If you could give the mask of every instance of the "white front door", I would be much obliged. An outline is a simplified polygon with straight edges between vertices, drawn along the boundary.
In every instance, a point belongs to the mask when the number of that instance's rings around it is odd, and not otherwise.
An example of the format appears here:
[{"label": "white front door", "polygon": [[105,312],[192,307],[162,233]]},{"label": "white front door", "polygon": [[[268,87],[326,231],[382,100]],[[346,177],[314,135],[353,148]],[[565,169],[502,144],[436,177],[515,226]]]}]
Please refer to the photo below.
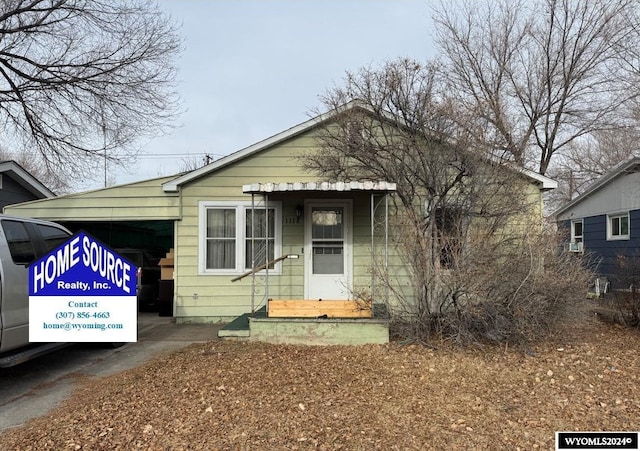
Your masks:
[{"label": "white front door", "polygon": [[305,212],[305,299],[345,300],[351,298],[352,260],[351,201],[315,201],[306,203]]}]

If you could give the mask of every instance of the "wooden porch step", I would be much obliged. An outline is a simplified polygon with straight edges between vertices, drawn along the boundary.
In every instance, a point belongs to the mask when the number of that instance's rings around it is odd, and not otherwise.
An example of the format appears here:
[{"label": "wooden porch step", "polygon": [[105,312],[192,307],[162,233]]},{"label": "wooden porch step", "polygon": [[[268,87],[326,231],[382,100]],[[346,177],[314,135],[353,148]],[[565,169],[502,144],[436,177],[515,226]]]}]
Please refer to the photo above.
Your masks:
[{"label": "wooden porch step", "polygon": [[273,318],[316,318],[320,317],[335,318],[372,318],[373,314],[372,305],[372,301],[358,300],[325,300],[321,299],[311,300],[290,300],[268,299],[268,317]]}]

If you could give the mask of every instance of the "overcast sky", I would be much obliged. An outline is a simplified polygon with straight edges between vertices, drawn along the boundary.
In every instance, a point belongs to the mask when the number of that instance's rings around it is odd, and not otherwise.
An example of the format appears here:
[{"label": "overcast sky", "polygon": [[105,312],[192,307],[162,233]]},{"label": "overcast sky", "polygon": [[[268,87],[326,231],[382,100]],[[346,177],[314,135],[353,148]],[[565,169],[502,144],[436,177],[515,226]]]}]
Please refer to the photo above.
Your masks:
[{"label": "overcast sky", "polygon": [[307,120],[311,110],[321,105],[317,97],[334,84],[340,84],[345,72],[368,65],[379,66],[386,61],[400,57],[410,57],[422,61],[435,56],[432,43],[431,0],[159,0],[160,6],[182,25],[180,32],[184,39],[184,51],[179,61],[179,89],[185,111],[177,120],[177,128],[144,144],[137,164],[129,174],[119,171],[109,172],[109,178],[118,184],[173,174],[179,171],[183,159],[201,158],[205,154],[218,158],[246,147]]}]

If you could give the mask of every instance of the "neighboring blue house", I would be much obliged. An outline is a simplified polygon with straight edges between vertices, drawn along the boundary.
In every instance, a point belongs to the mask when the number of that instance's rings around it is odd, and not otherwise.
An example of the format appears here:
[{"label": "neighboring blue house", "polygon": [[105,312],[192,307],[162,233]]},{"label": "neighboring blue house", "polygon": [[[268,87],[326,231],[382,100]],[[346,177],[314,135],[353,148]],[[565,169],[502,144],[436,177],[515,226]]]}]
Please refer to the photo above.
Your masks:
[{"label": "neighboring blue house", "polygon": [[50,190],[42,183],[14,161],[10,160],[0,161],[0,212],[5,206],[34,200],[56,197],[54,193]]},{"label": "neighboring blue house", "polygon": [[559,224],[569,229],[567,248],[574,252],[591,254],[599,258],[598,274],[608,278],[614,288],[628,288],[631,283],[640,284],[640,158],[636,157],[619,164],[606,173],[593,183],[580,195],[556,212],[556,218]]}]

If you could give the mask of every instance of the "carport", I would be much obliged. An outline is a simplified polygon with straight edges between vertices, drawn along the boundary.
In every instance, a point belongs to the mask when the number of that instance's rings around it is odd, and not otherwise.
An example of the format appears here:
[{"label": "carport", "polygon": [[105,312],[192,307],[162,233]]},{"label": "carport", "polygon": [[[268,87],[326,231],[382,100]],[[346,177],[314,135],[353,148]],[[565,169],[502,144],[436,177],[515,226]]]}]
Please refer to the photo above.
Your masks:
[{"label": "carport", "polygon": [[11,205],[4,208],[4,214],[25,217],[30,217],[53,221],[62,224],[74,233],[83,230],[113,249],[124,248],[151,249],[163,255],[175,246],[176,221],[180,219],[181,203],[178,193],[165,193],[162,189],[162,184],[176,177],[171,176],[62,196]]},{"label": "carport", "polygon": [[122,221],[57,221],[75,233],[82,230],[87,232],[112,248],[140,248],[159,249],[166,252],[174,246],[174,221],[166,220]]},{"label": "carport", "polygon": [[4,213],[17,216],[38,218],[57,222],[63,224],[73,232],[84,230],[112,247],[136,247],[140,246],[168,248],[174,247],[175,221],[180,219],[180,198],[178,194],[166,193],[162,190],[162,184],[176,177],[171,176],[73,194],[10,205],[4,208]]}]

